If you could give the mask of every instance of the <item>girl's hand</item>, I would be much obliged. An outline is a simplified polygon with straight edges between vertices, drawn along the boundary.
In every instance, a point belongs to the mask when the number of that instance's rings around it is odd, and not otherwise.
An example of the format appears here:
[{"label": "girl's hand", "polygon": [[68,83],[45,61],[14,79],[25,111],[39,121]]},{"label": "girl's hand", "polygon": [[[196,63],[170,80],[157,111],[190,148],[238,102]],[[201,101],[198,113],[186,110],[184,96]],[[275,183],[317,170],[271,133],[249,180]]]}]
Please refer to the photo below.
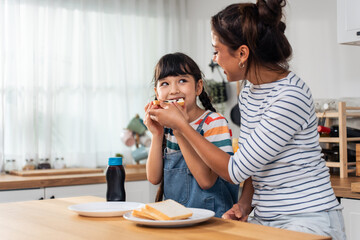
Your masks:
[{"label": "girl's hand", "polygon": [[249,207],[247,204],[235,203],[232,208],[223,214],[222,217],[224,219],[238,220],[239,221],[246,222],[250,213],[252,209],[250,205]]},{"label": "girl's hand", "polygon": [[159,109],[159,106],[153,104],[153,102],[151,102],[147,104],[144,109],[145,110],[145,114],[144,123],[148,129],[153,135],[157,135],[159,136],[164,134],[164,129],[162,125],[160,125],[160,123],[155,121],[151,119],[149,112],[152,109]]},{"label": "girl's hand", "polygon": [[149,109],[148,112],[152,120],[158,122],[161,126],[166,126],[176,131],[182,124],[188,124],[188,120],[189,118],[186,112],[186,107],[182,107],[176,103],[164,104],[166,103],[161,103],[161,108],[156,108],[158,109],[153,108]]}]

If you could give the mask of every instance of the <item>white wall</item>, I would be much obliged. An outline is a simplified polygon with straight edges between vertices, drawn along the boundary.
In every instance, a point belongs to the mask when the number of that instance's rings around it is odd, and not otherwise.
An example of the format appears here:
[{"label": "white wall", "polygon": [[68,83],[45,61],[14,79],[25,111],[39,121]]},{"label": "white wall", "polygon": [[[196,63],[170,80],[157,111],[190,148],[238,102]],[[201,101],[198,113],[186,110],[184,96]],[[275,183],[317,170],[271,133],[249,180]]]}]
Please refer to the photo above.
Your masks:
[{"label": "white wall", "polygon": [[[304,80],[311,88],[314,99],[325,98],[337,99],[346,97],[359,98],[360,80],[360,46],[356,46],[342,45],[337,43],[337,5],[336,0],[290,0],[285,10],[287,28],[285,32],[293,48],[293,57],[290,63],[290,68]],[[216,74],[212,74],[208,65],[212,56],[210,29],[210,17],[215,14],[229,4],[240,2],[227,0],[220,1],[216,0],[188,0],[188,13],[189,21],[191,26],[190,33],[193,43],[189,48],[188,54],[193,57],[200,66],[207,78],[222,79]],[[226,104],[225,116],[230,120],[229,113],[231,108],[236,102],[236,84],[231,84],[230,100]],[[235,136],[238,136],[238,127],[231,125]]]},{"label": "white wall", "polygon": [[337,7],[336,0],[318,0],[314,1],[292,0],[289,5],[287,13],[288,27],[286,33],[292,46],[294,51],[293,58],[291,62],[292,69],[300,75],[308,84],[312,90],[314,98],[332,98],[355,97],[360,97],[359,91],[360,87],[360,46],[341,45],[337,43]]},{"label": "white wall", "polygon": [[[197,62],[204,73],[207,79],[213,79],[217,81],[221,81],[221,78],[217,72],[212,73],[210,68],[208,65],[212,59],[213,49],[211,43],[211,36],[210,21],[211,17],[231,3],[235,3],[238,1],[228,0],[187,0],[188,8],[188,14],[190,28],[189,29],[189,34],[192,39],[190,42],[188,54]],[[230,114],[231,108],[237,104],[236,89],[236,83],[230,83],[228,89],[228,96],[229,100],[225,103],[225,109],[224,113],[226,118],[229,120],[230,128],[232,129],[234,138],[239,136],[239,128],[230,121]],[[220,107],[216,107],[218,111]],[[224,76],[225,80],[226,82],[226,77]]]}]

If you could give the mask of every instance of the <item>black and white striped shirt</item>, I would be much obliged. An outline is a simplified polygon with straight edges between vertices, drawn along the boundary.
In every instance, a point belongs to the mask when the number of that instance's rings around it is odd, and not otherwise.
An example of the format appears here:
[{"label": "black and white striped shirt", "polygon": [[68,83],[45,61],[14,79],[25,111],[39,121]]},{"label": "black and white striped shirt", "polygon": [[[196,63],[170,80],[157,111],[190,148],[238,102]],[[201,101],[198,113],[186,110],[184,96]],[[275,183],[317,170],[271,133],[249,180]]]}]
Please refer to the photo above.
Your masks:
[{"label": "black and white striped shirt", "polygon": [[291,71],[286,78],[267,84],[255,85],[248,83],[239,95],[241,119],[241,124],[239,142],[239,150],[230,158],[228,169],[231,178],[234,183],[239,183],[252,176],[253,185],[255,190],[252,203],[255,208],[255,215],[263,219],[274,219],[279,215],[321,211],[341,208],[335,196],[330,183],[329,172],[322,157],[317,128],[317,120],[310,88],[298,77]]}]

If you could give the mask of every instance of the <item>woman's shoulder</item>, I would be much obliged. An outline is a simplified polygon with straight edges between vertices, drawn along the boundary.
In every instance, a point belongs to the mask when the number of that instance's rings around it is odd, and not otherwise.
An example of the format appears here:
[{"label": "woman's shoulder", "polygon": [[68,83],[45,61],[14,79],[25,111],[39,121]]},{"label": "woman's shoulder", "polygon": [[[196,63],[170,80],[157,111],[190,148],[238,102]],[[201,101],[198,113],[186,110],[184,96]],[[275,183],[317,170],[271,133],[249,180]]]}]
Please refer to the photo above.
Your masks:
[{"label": "woman's shoulder", "polygon": [[307,84],[298,76],[295,73],[291,72],[285,78],[281,79],[277,85],[277,88],[283,90],[283,91],[290,90],[290,89],[294,91],[301,92],[306,94],[310,94],[310,90]]},{"label": "woman's shoulder", "polygon": [[294,73],[290,72],[288,76],[280,81],[278,83],[274,88],[272,91],[272,97],[276,99],[282,99],[286,98],[287,99],[291,99],[296,102],[296,100],[300,102],[304,102],[308,104],[310,104],[313,100],[311,91],[307,84],[299,77]]}]

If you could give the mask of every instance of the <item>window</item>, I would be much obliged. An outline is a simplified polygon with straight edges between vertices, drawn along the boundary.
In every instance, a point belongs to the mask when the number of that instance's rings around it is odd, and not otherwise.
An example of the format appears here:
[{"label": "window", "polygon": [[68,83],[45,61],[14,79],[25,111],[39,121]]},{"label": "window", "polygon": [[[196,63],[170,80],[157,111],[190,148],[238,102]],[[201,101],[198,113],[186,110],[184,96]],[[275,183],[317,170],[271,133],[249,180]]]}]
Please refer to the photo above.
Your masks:
[{"label": "window", "polygon": [[106,165],[108,157],[118,152],[126,153],[130,151],[120,140],[120,132],[136,114],[143,116],[143,108],[153,95],[152,79],[154,66],[159,58],[166,53],[184,50],[187,40],[181,35],[186,29],[185,1],[172,0],[101,0],[85,1],[0,0],[0,102],[0,163],[8,159],[16,159],[19,170],[25,163],[25,159],[65,157],[67,166],[93,167]]}]

